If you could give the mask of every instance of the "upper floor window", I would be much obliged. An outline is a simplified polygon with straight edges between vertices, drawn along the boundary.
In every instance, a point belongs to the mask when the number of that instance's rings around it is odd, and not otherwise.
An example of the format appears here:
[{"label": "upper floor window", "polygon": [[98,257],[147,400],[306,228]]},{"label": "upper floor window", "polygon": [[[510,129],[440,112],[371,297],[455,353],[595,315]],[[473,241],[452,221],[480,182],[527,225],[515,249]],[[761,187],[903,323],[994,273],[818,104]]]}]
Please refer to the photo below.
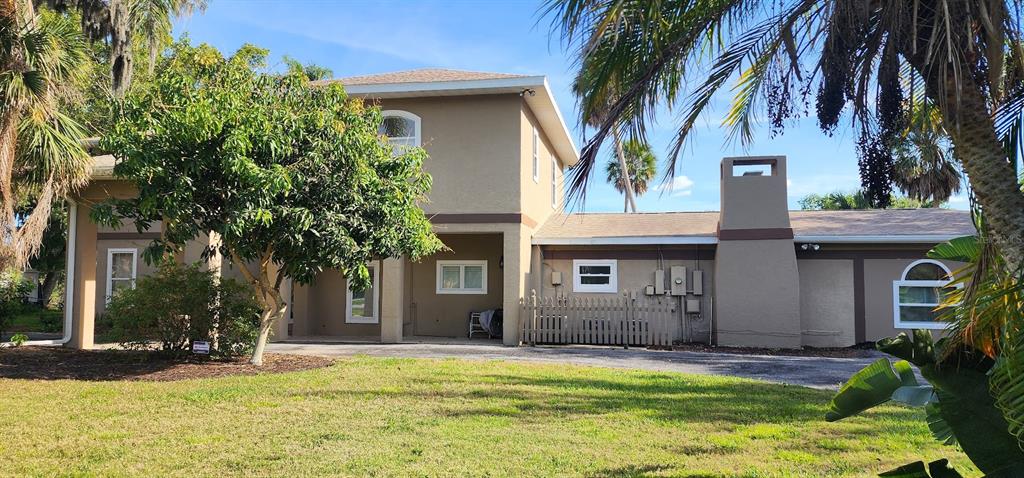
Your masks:
[{"label": "upper floor window", "polygon": [[539,135],[538,131],[535,126],[533,129],[532,142],[532,176],[534,181],[539,183]]},{"label": "upper floor window", "polygon": [[940,262],[928,259],[912,262],[904,271],[901,279],[893,282],[894,312],[894,323],[896,328],[937,329],[942,329],[949,325],[938,320],[940,312],[936,310],[942,300],[942,289],[950,283],[951,274],[948,268]]},{"label": "upper floor window", "polygon": [[379,132],[387,136],[389,142],[397,154],[406,148],[421,146],[421,122],[420,117],[410,112],[398,110],[387,110],[382,112],[383,120]]}]

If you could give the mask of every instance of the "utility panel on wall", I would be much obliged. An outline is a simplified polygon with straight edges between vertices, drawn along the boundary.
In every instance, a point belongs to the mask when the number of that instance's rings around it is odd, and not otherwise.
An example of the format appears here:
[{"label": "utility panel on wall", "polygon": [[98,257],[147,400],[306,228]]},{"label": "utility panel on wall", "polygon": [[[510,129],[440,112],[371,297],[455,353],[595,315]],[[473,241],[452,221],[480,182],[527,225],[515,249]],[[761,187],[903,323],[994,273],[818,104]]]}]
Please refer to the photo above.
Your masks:
[{"label": "utility panel on wall", "polygon": [[692,287],[692,294],[698,296],[703,295],[703,271],[699,270],[693,270]]},{"label": "utility panel on wall", "polygon": [[670,292],[672,296],[685,296],[687,287],[686,280],[686,267],[680,266],[672,266],[670,269]]}]

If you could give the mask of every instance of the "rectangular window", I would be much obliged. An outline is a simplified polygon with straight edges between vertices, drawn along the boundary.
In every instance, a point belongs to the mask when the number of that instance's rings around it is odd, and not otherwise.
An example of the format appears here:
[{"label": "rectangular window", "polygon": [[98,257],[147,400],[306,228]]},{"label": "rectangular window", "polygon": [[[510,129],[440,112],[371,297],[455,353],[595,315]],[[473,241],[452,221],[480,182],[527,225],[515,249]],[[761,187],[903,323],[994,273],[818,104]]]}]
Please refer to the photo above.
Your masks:
[{"label": "rectangular window", "polygon": [[379,279],[377,265],[367,265],[371,280],[370,285],[362,291],[358,291],[347,290],[347,306],[346,323],[367,323],[374,324],[379,322],[379,316],[377,309],[379,295],[378,290]]},{"label": "rectangular window", "polygon": [[118,292],[123,289],[131,289],[135,287],[137,272],[137,249],[133,248],[112,248],[108,250],[107,259],[106,282],[106,300],[109,301]]},{"label": "rectangular window", "polygon": [[557,158],[553,157],[551,163],[552,167],[551,186],[551,204],[553,208],[557,208],[557,187],[558,169],[558,165]]},{"label": "rectangular window", "polygon": [[942,289],[949,281],[933,281],[901,280],[893,282],[895,328],[942,329],[946,328],[949,324],[938,320],[941,312],[934,310],[940,305],[942,298]]},{"label": "rectangular window", "polygon": [[532,145],[532,168],[533,180],[539,184],[539,135],[536,127],[533,128]]},{"label": "rectangular window", "polygon": [[436,294],[487,294],[487,260],[467,260],[465,261],[437,261]]},{"label": "rectangular window", "polygon": [[617,260],[573,260],[573,292],[592,293],[617,293]]}]

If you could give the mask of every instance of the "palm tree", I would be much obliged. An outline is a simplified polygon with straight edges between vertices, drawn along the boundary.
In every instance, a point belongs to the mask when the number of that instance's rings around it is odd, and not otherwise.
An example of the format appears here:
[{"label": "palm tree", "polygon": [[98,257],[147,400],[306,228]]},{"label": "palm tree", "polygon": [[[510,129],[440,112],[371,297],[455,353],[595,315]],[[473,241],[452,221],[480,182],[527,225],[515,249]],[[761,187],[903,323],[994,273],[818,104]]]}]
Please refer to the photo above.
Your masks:
[{"label": "palm tree", "polygon": [[[60,111],[61,97],[67,95],[86,60],[85,47],[77,27],[59,16],[37,14],[32,3],[26,0],[0,0],[0,127],[0,235],[0,269],[23,267],[38,250],[54,201],[63,198],[66,193],[83,184],[86,179],[89,157],[79,144],[85,133],[80,125]],[[18,204],[33,203],[31,211],[17,212]]]},{"label": "palm tree", "polygon": [[961,191],[961,174],[957,166],[948,143],[948,137],[943,129],[937,109],[931,105],[926,103],[914,108],[911,121],[905,135],[897,139],[893,151],[895,157],[893,180],[894,184],[909,197],[924,202],[929,202],[936,208]]},{"label": "palm tree", "polygon": [[[624,194],[624,212],[629,212],[630,204],[629,195],[625,195],[627,188],[631,189],[634,197],[643,195],[647,192],[650,182],[656,174],[656,158],[650,146],[645,142],[634,138],[626,141],[621,146],[622,155],[615,153],[615,157],[609,160],[606,165],[606,180],[614,186],[617,191]],[[622,168],[621,164],[625,164],[629,173],[628,177],[622,175]],[[637,212],[634,202],[632,212]]]},{"label": "palm tree", "polygon": [[176,17],[186,16],[197,10],[202,12],[207,6],[207,0],[33,0],[38,4],[44,3],[58,11],[63,11],[69,8],[77,9],[81,13],[82,29],[89,41],[107,41],[110,49],[111,91],[115,97],[122,98],[130,87],[135,66],[134,55],[134,38],[140,38],[149,54],[148,71],[152,73],[159,51],[171,42],[172,20]]},{"label": "palm tree", "polygon": [[858,130],[862,180],[877,208],[889,200],[893,170],[892,139],[904,129],[907,107],[918,93],[936,105],[977,199],[988,215],[991,231],[1010,267],[1020,270],[1024,260],[1024,196],[1017,181],[1016,149],[1003,146],[1022,140],[1024,92],[1024,54],[1021,50],[1020,0],[953,1],[949,0],[771,0],[614,0],[549,0],[547,8],[567,45],[577,50],[579,69],[577,80],[583,120],[602,104],[609,85],[621,85],[621,92],[582,151],[581,167],[575,168],[570,190],[579,195],[602,142],[621,124],[641,135],[660,108],[667,104],[683,111],[670,158],[672,165],[700,116],[730,78],[737,78],[730,108],[723,121],[733,139],[750,144],[755,112],[764,107],[773,129],[780,130],[797,116],[797,106],[813,99],[820,127],[830,134],[847,113]]},{"label": "palm tree", "polygon": [[[583,114],[583,122],[589,126],[596,127],[600,125],[607,119],[608,111],[617,93],[617,83],[612,83],[602,91],[600,100]],[[614,157],[617,161],[620,169],[627,168],[625,155],[622,144],[620,125],[612,125],[611,132],[614,153]],[[637,211],[636,202],[634,194],[635,189],[631,183],[631,176],[622,176],[623,187],[619,191],[624,193],[626,205],[624,212]],[[583,94],[580,89],[584,81],[578,78],[574,84],[574,89],[577,95]],[[592,168],[593,161],[582,166],[588,169]]]}]

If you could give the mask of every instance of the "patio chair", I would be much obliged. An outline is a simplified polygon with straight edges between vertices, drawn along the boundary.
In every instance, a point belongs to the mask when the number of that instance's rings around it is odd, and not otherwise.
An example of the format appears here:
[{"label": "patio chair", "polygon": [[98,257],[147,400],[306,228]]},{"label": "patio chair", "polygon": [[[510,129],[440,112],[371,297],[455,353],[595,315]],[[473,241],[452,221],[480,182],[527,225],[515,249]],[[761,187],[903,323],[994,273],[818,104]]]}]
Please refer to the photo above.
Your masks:
[{"label": "patio chair", "polygon": [[487,334],[489,339],[493,338],[487,329],[484,328],[481,322],[481,318],[482,312],[471,312],[470,314],[468,338],[473,338],[473,333],[483,333]]}]

